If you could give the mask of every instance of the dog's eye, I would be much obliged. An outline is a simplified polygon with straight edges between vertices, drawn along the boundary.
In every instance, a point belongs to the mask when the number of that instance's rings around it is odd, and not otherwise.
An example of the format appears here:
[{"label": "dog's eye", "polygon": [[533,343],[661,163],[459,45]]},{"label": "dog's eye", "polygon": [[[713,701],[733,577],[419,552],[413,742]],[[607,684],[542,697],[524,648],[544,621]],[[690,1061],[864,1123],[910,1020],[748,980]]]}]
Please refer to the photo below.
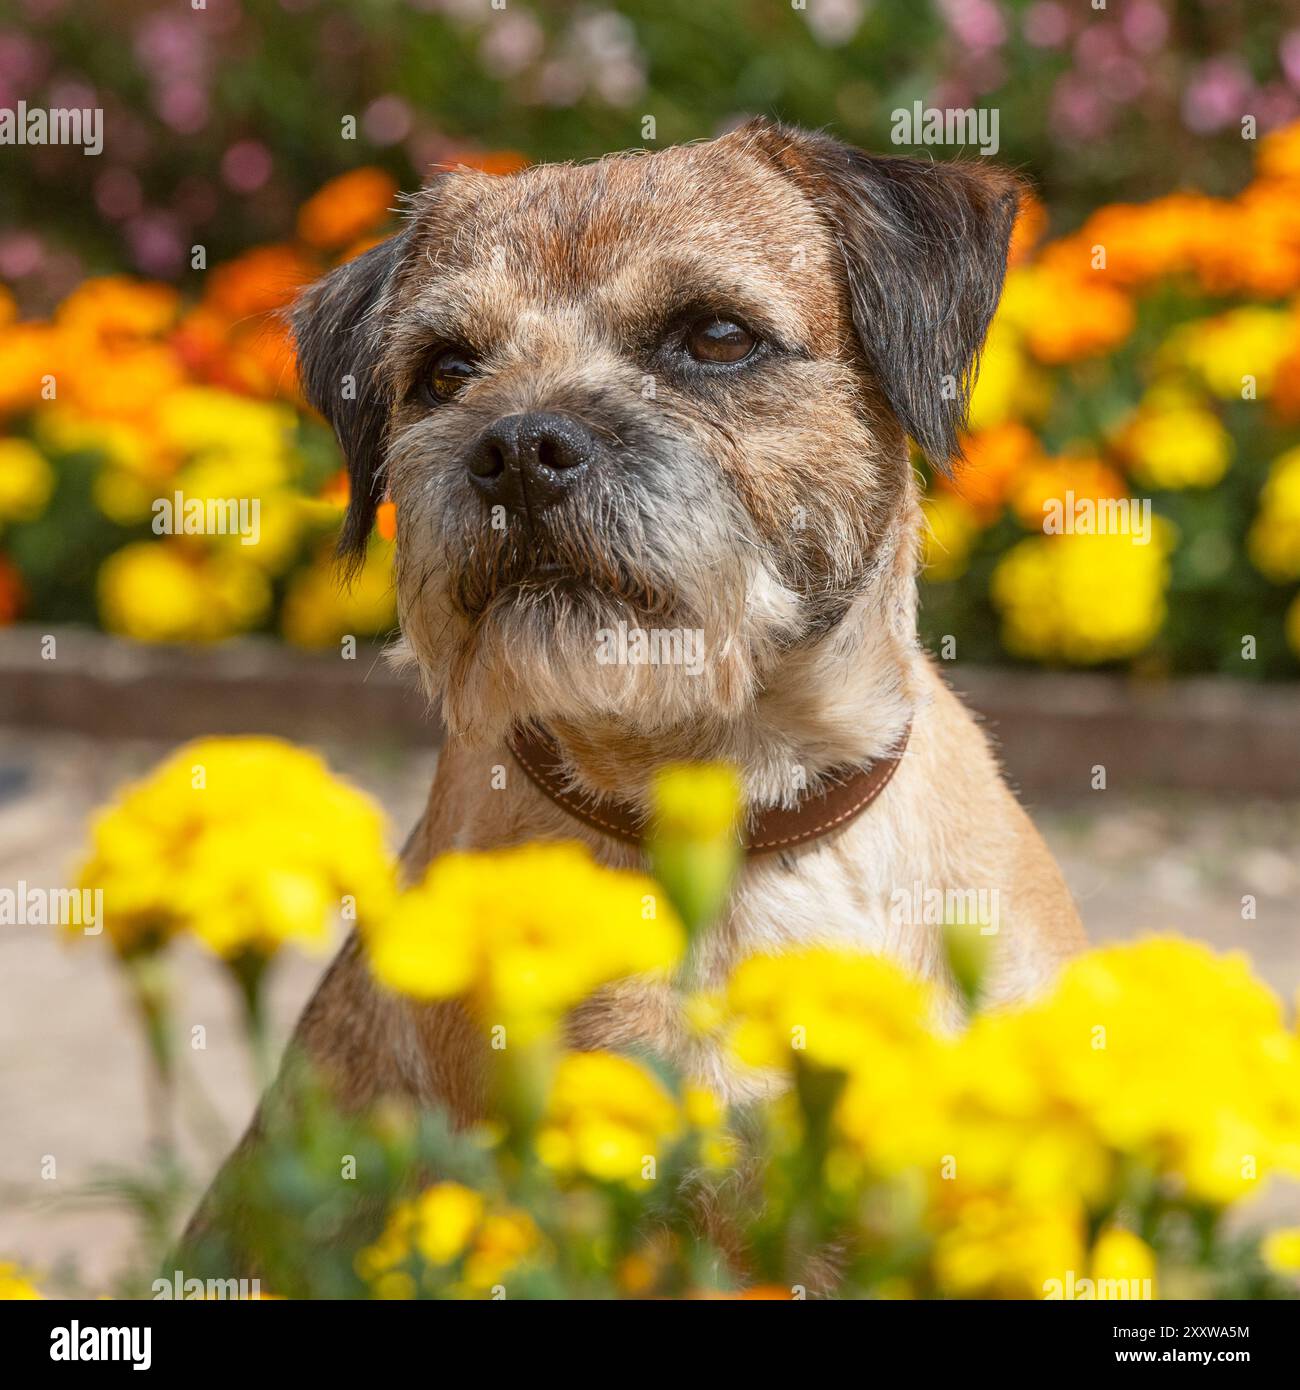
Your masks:
[{"label": "dog's eye", "polygon": [[426,379],[427,391],[436,401],[445,402],[455,397],[476,373],[476,365],[472,357],[463,349],[453,347],[442,350],[431,361]]},{"label": "dog's eye", "polygon": [[741,325],[728,319],[712,316],[697,321],[689,328],[685,340],[688,353],[698,361],[727,364],[738,362],[749,356],[754,349],[757,341],[754,335]]}]

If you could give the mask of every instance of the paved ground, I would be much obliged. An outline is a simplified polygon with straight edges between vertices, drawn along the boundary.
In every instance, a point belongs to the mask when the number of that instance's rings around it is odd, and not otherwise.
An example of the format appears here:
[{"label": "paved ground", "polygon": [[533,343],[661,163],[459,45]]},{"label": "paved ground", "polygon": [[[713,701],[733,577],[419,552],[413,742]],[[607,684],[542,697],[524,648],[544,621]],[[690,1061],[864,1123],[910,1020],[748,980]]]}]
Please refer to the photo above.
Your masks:
[{"label": "paved ground", "polygon": [[[131,1017],[105,950],[95,941],[62,942],[44,927],[0,927],[0,1260],[16,1255],[68,1289],[105,1292],[131,1255],[131,1223],[103,1204],[86,1204],[86,1187],[110,1171],[140,1163],[148,1144],[144,1060]],[[1262,976],[1291,1000],[1300,986],[1300,803],[1257,803],[1104,792],[1069,807],[1031,807],[1060,860],[1094,940],[1125,939],[1150,931],[1172,930],[1250,952]],[[123,778],[139,774],[166,751],[165,746],[0,731],[0,886],[67,884],[84,839],[87,818]],[[180,957],[177,973],[183,1019],[207,1030],[207,1050],[186,1054],[190,1072],[220,1118],[209,1149],[191,1147],[195,1164],[206,1169],[252,1111],[253,1088],[224,982],[211,962],[194,953]],[[331,750],[330,763],[379,797],[392,816],[395,845],[419,811],[434,761],[429,751]],[[287,1031],[323,962],[287,959],[274,984],[274,1012],[280,1031]],[[1242,920],[1242,896],[1256,898],[1256,919]]]}]

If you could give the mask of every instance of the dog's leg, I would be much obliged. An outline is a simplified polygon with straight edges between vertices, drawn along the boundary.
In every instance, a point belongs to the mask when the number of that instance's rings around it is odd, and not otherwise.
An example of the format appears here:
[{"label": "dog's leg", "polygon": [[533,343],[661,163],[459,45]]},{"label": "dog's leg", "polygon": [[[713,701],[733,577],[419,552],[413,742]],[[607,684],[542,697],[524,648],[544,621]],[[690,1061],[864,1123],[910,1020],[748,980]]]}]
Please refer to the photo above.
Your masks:
[{"label": "dog's leg", "polygon": [[[359,938],[354,934],[342,948],[302,1014],[277,1076],[241,1140],[222,1167],[187,1226],[170,1269],[183,1269],[187,1276],[219,1271],[221,1277],[255,1277],[261,1272],[253,1213],[240,1193],[277,1129],[291,1128],[305,1088],[323,1085],[331,1102],[345,1114],[362,1114],[377,1100],[388,1097],[415,1105],[444,1104],[458,1125],[473,1119],[481,1110],[481,1038],[457,1004],[416,1008],[380,990],[370,978]],[[384,1199],[373,1197],[357,1202],[348,1229],[374,1228],[383,1218]]]}]

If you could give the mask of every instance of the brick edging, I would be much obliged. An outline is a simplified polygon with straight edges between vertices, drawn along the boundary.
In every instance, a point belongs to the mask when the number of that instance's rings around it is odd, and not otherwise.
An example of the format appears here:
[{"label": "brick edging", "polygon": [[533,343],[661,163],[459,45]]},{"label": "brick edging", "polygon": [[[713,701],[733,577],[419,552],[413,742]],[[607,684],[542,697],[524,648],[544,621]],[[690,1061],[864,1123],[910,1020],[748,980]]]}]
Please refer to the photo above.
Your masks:
[{"label": "brick edging", "polygon": [[[103,736],[182,739],[208,733],[263,732],[307,742],[338,742],[354,738],[419,745],[439,743],[442,731],[411,677],[393,672],[376,645],[360,646],[352,661],[331,653],[304,653],[267,638],[249,637],[207,647],[141,646],[86,629],[22,625],[0,630],[0,724]],[[1011,780],[1032,796],[1089,794],[1093,765],[1105,765],[1108,785],[1138,785],[1230,794],[1300,797],[1300,685],[1257,685],[1214,677],[1154,683],[1106,673],[1060,673],[949,664],[944,674],[992,733]],[[55,638],[55,660],[42,657],[42,642],[47,633]]]}]

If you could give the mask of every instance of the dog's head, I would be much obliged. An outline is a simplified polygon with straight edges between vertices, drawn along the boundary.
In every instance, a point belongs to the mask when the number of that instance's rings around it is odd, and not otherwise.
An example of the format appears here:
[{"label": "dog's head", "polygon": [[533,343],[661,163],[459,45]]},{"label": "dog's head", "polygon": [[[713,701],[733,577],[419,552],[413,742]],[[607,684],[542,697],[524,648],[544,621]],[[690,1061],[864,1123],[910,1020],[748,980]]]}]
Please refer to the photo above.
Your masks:
[{"label": "dog's head", "polygon": [[[644,733],[746,706],[790,648],[831,630],[883,567],[898,568],[900,518],[910,514],[909,434],[940,468],[953,457],[975,361],[1000,291],[1017,196],[1013,179],[982,167],[870,156],[824,138],[757,122],[712,142],[494,177],[466,171],[440,175],[413,200],[402,233],[337,270],[305,294],[294,314],[304,392],[336,428],[353,484],[342,548],[359,554],[385,491],[396,501],[399,605],[404,632],[453,730],[494,734],[515,718],[621,718]],[[676,650],[670,634],[698,634],[703,660],[661,663]]]}]

